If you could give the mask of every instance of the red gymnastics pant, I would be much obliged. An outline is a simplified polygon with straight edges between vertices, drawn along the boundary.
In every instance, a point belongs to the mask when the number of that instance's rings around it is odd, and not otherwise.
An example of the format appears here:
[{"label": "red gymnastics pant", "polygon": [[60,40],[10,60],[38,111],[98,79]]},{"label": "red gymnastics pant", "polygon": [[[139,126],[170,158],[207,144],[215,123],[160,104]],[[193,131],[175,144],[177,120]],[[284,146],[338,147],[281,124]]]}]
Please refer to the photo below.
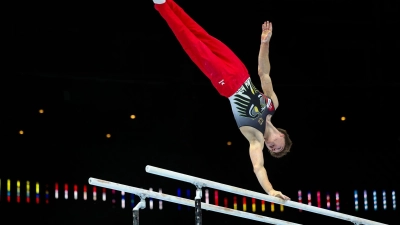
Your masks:
[{"label": "red gymnastics pant", "polygon": [[247,69],[238,57],[224,44],[222,42],[211,36],[199,25],[191,18],[172,0],[166,0],[165,4],[155,4],[155,8],[165,20],[171,29],[185,51],[202,72],[209,78],[213,85],[222,96],[228,97],[232,96],[249,77]]}]

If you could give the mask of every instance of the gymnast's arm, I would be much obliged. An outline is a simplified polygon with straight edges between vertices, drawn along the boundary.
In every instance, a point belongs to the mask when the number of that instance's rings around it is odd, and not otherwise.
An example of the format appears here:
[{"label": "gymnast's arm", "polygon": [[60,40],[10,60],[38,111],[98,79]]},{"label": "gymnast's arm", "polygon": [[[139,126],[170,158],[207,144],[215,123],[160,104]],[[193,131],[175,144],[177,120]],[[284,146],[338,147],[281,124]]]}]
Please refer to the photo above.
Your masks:
[{"label": "gymnast's arm", "polygon": [[273,103],[274,103],[275,109],[278,108],[279,104],[278,99],[273,89],[272,82],[270,75],[270,71],[269,50],[269,43],[261,43],[259,55],[259,63],[258,72],[261,82],[262,89],[264,94],[272,99]]},{"label": "gymnast's arm", "polygon": [[253,165],[253,169],[256,176],[263,189],[270,195],[276,197],[286,200],[290,200],[290,198],[284,195],[279,191],[274,190],[268,178],[267,172],[264,166],[263,150],[264,144],[263,142],[260,142],[256,140],[252,140],[254,141],[250,141],[250,157]]},{"label": "gymnast's arm", "polygon": [[263,91],[265,95],[271,98],[274,104],[275,108],[278,108],[279,103],[276,95],[273,89],[272,82],[270,75],[270,69],[271,69],[269,57],[269,49],[270,41],[272,34],[272,23],[267,22],[263,24],[263,31],[261,37],[261,41],[259,54],[258,61],[258,73],[260,78]]},{"label": "gymnast's arm", "polygon": [[254,141],[250,141],[250,147],[249,152],[253,167],[253,170],[259,182],[264,190],[269,194],[271,190],[273,190],[272,184],[270,182],[268,178],[266,169],[264,168],[263,147],[263,143],[261,143],[257,140],[252,140]]}]

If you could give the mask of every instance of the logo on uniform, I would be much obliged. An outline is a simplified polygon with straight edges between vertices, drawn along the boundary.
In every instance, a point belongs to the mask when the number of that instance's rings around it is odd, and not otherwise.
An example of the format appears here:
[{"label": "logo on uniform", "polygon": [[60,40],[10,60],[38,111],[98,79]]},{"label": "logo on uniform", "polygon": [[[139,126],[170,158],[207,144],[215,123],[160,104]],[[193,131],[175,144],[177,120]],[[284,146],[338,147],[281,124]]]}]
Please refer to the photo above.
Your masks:
[{"label": "logo on uniform", "polygon": [[[273,110],[273,105],[271,99],[266,98],[263,94],[259,92],[251,82],[250,78],[248,81],[247,80],[236,93],[233,99],[233,101],[235,104],[238,112],[240,116],[255,119],[262,115],[266,108]],[[265,121],[260,117],[257,121],[260,125]]]}]

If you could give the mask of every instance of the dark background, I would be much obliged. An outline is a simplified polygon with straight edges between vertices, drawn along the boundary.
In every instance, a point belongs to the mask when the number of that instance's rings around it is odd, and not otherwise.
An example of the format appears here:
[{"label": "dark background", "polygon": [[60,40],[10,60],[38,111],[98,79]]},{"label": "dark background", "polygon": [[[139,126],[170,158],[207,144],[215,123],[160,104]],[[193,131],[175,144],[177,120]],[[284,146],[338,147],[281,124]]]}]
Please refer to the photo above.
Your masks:
[{"label": "dark background", "polygon": [[[63,3],[20,5],[10,8],[6,23],[5,57],[1,82],[1,99],[0,123],[1,137],[0,168],[1,190],[0,208],[1,223],[84,224],[132,224],[131,210],[114,206],[109,202],[53,199],[49,205],[6,202],[6,179],[24,182],[30,179],[32,192],[36,181],[49,185],[51,194],[54,182],[84,185],[90,176],[142,188],[163,188],[163,192],[176,195],[176,187],[194,189],[191,185],[145,173],[145,165],[151,165],[263,193],[253,172],[248,153],[248,144],[237,128],[228,101],[214,90],[211,84],[189,59],[150,0],[127,2]],[[257,61],[262,22],[268,20],[273,22],[274,30],[270,49],[271,75],[280,106],[272,120],[275,126],[286,129],[294,143],[291,152],[283,159],[275,159],[265,153],[265,166],[273,186],[297,202],[297,190],[341,193],[341,212],[389,224],[400,224],[398,212],[391,209],[374,211],[369,200],[369,211],[364,212],[361,196],[359,213],[354,211],[353,190],[368,190],[370,197],[373,190],[399,191],[399,157],[400,143],[399,118],[400,78],[398,70],[400,43],[398,37],[399,17],[399,2],[394,0],[350,1],[329,0],[267,1],[175,1],[211,34],[229,46],[246,65],[256,86],[262,90],[257,74]],[[141,224],[155,224],[159,223],[184,224],[194,223],[193,209],[178,211],[173,203],[165,203],[165,210],[156,212],[146,209],[141,211]],[[304,224],[347,224],[351,223],[289,208],[282,212],[258,213],[271,217]],[[259,224],[251,221],[210,212],[203,212],[204,224]],[[45,109],[43,114],[38,114],[38,109]],[[11,197],[16,195],[14,186]],[[129,119],[133,113],[137,119]],[[347,121],[339,120],[344,115]]]}]

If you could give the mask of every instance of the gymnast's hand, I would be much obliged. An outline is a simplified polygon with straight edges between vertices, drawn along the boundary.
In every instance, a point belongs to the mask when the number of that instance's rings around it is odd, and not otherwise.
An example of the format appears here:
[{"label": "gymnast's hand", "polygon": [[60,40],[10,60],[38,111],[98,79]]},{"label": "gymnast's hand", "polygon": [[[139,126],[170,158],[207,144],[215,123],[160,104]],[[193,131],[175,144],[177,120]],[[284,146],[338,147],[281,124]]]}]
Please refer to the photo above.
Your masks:
[{"label": "gymnast's hand", "polygon": [[279,191],[271,190],[269,193],[269,195],[280,198],[284,200],[290,200],[290,198],[284,195]]},{"label": "gymnast's hand", "polygon": [[261,42],[264,43],[269,43],[272,35],[272,23],[268,21],[266,22],[264,22],[263,26],[262,24],[262,29]]}]

